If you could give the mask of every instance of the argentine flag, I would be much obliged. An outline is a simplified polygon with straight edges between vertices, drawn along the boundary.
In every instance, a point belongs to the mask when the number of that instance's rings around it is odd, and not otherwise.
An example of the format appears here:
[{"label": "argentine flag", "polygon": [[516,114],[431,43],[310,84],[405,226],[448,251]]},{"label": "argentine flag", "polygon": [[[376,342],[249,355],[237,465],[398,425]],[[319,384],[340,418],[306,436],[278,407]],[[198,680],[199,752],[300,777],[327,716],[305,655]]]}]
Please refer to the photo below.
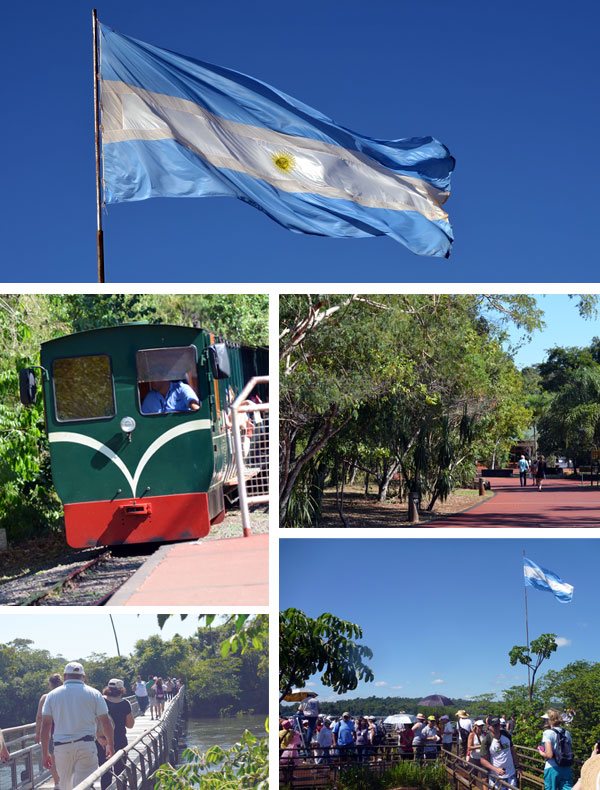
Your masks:
[{"label": "argentine flag", "polygon": [[444,204],[448,196],[454,160],[445,146],[431,137],[383,141],[362,136],[338,125],[314,109],[247,75],[192,59],[119,34],[104,25],[100,25],[100,94],[103,170],[103,196],[105,205],[154,197],[232,196],[255,206],[284,227],[297,232],[334,237],[390,236],[418,254],[448,257],[453,237]]},{"label": "argentine flag", "polygon": [[538,590],[552,592],[559,601],[563,603],[567,603],[572,601],[574,587],[561,579],[553,572],[539,566],[528,558],[524,558],[524,571],[525,585],[533,587]]}]

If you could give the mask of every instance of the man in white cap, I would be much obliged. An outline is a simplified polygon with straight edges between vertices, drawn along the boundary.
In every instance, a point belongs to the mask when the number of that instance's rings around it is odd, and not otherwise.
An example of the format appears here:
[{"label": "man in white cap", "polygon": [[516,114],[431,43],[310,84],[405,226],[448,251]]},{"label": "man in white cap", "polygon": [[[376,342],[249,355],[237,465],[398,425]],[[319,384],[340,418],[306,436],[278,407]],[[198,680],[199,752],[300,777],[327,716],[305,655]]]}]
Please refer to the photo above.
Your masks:
[{"label": "man in white cap", "polygon": [[[113,729],[106,702],[100,692],[86,685],[84,668],[79,662],[71,661],[64,667],[64,684],[48,693],[42,709],[42,724],[41,737],[43,766],[50,768],[55,764],[60,780],[61,790],[70,790],[99,768],[95,739],[98,723],[107,741],[106,752],[108,757],[112,756],[114,749]],[[49,752],[49,741],[54,721],[54,762]]]}]

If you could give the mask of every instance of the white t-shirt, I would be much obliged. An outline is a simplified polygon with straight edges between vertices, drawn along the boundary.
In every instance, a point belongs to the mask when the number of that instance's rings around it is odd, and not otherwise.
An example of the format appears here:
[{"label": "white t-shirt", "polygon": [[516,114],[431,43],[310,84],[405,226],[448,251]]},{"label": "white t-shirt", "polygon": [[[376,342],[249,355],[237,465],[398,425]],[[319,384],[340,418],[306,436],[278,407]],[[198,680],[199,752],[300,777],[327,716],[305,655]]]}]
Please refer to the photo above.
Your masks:
[{"label": "white t-shirt", "polygon": [[[549,728],[549,729],[544,730],[542,737],[542,743],[550,742],[553,752],[554,753],[557,744],[558,736],[554,729]],[[549,767],[554,768],[558,767],[555,759],[551,758],[546,760],[544,767],[547,768]],[[571,742],[571,733],[566,730],[565,731],[566,738]]]},{"label": "white t-shirt", "polygon": [[471,719],[469,718],[459,718],[458,722],[458,726],[468,732],[472,731],[473,724]]},{"label": "white t-shirt", "polygon": [[301,706],[301,709],[305,717],[311,718],[312,717],[317,717],[319,713],[319,708],[317,700],[313,698],[309,698],[304,701]]},{"label": "white t-shirt", "polygon": [[501,735],[499,739],[493,738],[489,750],[490,756],[490,760],[495,768],[503,768],[505,771],[505,776],[510,777],[514,775],[516,771],[512,755],[511,742],[505,735]]}]

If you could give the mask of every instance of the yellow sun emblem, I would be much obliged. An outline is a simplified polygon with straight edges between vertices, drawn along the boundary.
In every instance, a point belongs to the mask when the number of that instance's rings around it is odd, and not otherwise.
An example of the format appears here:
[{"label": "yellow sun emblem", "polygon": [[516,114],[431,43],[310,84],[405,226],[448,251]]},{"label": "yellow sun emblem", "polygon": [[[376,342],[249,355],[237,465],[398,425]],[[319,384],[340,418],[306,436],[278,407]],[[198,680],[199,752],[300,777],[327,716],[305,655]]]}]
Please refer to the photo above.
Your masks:
[{"label": "yellow sun emblem", "polygon": [[295,166],[295,157],[291,154],[285,151],[281,151],[272,154],[272,161],[277,168],[283,172],[287,173],[292,171]]}]

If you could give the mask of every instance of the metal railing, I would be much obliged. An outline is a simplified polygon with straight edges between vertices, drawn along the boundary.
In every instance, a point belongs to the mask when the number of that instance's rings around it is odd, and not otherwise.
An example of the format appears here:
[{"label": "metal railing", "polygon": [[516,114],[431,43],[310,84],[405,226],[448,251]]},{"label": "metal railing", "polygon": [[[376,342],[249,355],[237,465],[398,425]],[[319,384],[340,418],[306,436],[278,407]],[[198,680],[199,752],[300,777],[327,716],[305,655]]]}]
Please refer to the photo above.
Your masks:
[{"label": "metal railing", "polygon": [[[51,777],[51,772],[42,765],[42,756],[41,745],[35,742],[36,723],[26,724],[3,729],[4,739],[10,754],[9,762],[0,766],[0,790],[30,790],[42,784]],[[176,733],[184,702],[183,688],[175,698],[163,717],[152,730],[148,731],[125,749],[119,752],[99,769],[99,776],[111,770],[113,765],[125,757],[125,752],[135,747],[137,756],[140,751],[140,742],[153,741],[161,741],[161,748],[157,749],[153,743],[148,747],[152,752],[152,759],[146,756],[139,758],[145,770],[149,764],[153,765],[153,772],[161,763],[156,760],[168,761],[173,749],[173,734]],[[136,696],[128,696],[134,718],[140,715],[138,702]],[[124,779],[114,779],[111,788],[125,788]],[[128,782],[134,769],[128,765],[130,761],[128,757],[125,766]],[[130,783],[127,787],[134,788],[151,787],[151,784],[142,785]],[[92,784],[82,783],[79,787],[92,787]],[[132,754],[131,761],[138,759]],[[153,737],[156,730],[161,731]]]},{"label": "metal railing", "polygon": [[258,376],[251,379],[244,387],[231,406],[233,447],[236,466],[240,506],[244,536],[251,534],[251,525],[249,503],[269,503],[269,403],[258,403],[248,400],[248,396],[257,385],[269,383],[269,376]]},{"label": "metal railing", "polygon": [[[340,754],[336,748],[324,749],[315,746],[307,749],[298,746],[296,754],[287,756],[285,750],[280,752],[280,785],[292,788],[324,788],[337,786],[343,773],[351,769],[363,768],[378,777],[404,760],[428,764],[438,761],[444,765],[451,785],[456,790],[483,790],[488,787],[489,771],[448,750],[441,748],[422,755],[407,751],[398,745],[383,744],[378,746],[350,746]],[[537,790],[544,787],[543,771],[544,759],[535,749],[516,746],[515,750],[521,767],[519,786],[522,790]],[[494,786],[500,790],[515,789],[498,775]]]},{"label": "metal railing", "polygon": [[177,744],[182,725],[181,721],[185,702],[183,687],[173,699],[160,720],[151,728],[126,747],[118,751],[92,774],[74,788],[74,790],[90,790],[99,779],[108,773],[113,773],[113,778],[108,790],[149,790],[154,787],[153,775],[162,764],[176,761],[177,753]]}]

